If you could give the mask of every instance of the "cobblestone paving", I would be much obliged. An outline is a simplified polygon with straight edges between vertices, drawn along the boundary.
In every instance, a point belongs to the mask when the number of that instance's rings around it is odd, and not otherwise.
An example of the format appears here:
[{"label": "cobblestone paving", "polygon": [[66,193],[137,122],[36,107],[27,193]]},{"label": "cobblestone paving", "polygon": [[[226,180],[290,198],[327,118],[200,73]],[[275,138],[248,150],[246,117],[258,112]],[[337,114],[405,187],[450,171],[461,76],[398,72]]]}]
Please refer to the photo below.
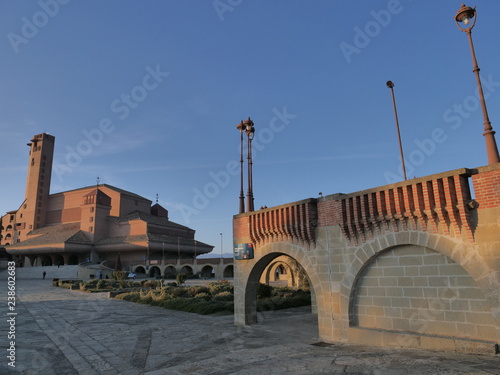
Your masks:
[{"label": "cobblestone paving", "polygon": [[16,368],[7,366],[8,339],[7,306],[7,276],[3,271],[0,276],[2,303],[0,312],[4,317],[1,324],[1,374],[72,375],[78,374],[169,375],[290,374],[330,374],[417,375],[428,374],[451,375],[500,374],[500,356],[386,349],[346,345],[328,345],[319,342],[315,317],[306,308],[294,309],[260,315],[260,324],[244,327],[233,326],[233,316],[203,316],[110,299],[105,294],[91,294],[52,287],[50,280],[18,279],[16,287]]}]

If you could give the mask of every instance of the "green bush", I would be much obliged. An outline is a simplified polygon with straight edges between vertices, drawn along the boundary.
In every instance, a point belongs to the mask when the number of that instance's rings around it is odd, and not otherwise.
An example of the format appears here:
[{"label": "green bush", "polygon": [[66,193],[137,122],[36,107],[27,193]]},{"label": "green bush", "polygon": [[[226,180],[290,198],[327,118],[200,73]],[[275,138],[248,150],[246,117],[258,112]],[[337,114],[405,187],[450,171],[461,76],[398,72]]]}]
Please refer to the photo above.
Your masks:
[{"label": "green bush", "polygon": [[146,280],[146,281],[142,283],[142,285],[143,287],[153,289],[162,287],[161,286],[161,280]]},{"label": "green bush", "polygon": [[188,288],[189,294],[193,297],[195,297],[197,294],[202,293],[210,294],[210,290],[208,287],[202,286],[192,286]]},{"label": "green bush", "polygon": [[278,310],[296,307],[307,306],[311,304],[310,294],[304,293],[302,295],[298,295],[293,297],[275,297],[257,300],[257,310],[260,311]]},{"label": "green bush", "polygon": [[84,283],[80,283],[80,290],[88,291],[89,290],[96,289],[97,283],[101,280],[97,279],[92,279]]},{"label": "green bush", "polygon": [[225,291],[226,292],[221,292],[217,294],[214,296],[214,300],[219,301],[234,301],[234,296],[231,292]]},{"label": "green bush", "polygon": [[99,280],[99,281],[96,285],[96,289],[107,289],[107,285],[108,286],[105,280]]},{"label": "green bush", "polygon": [[177,298],[189,297],[189,295],[188,288],[184,287],[171,287],[173,288],[169,289],[169,294]]},{"label": "green bush", "polygon": [[187,275],[183,273],[180,273],[176,275],[176,281],[178,285],[183,285],[187,278]]},{"label": "green bush", "polygon": [[116,281],[125,280],[128,274],[128,272],[124,271],[113,271],[111,275],[112,280],[118,280]]},{"label": "green bush", "polygon": [[234,291],[234,286],[226,280],[219,280],[221,281],[216,281],[208,283],[208,287],[209,289],[213,296],[222,292],[228,292],[233,293]]},{"label": "green bush", "polygon": [[272,293],[273,287],[270,286],[266,284],[260,283],[259,284],[257,288],[257,298],[270,298]]},{"label": "green bush", "polygon": [[199,299],[203,299],[207,301],[209,301],[211,299],[211,295],[205,292],[201,292],[197,294],[194,297],[194,298]]}]

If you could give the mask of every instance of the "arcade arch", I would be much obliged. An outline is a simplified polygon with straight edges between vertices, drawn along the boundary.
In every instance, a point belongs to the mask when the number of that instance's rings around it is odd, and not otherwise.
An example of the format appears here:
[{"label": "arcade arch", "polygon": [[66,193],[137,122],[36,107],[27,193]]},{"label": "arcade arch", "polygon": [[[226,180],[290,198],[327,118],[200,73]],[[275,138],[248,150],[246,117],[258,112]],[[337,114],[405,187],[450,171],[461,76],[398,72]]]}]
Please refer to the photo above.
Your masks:
[{"label": "arcade arch", "polygon": [[215,276],[215,272],[213,267],[209,265],[205,265],[201,270],[201,276],[204,278],[214,278]]},{"label": "arcade arch", "polygon": [[317,276],[305,252],[301,247],[294,244],[281,243],[279,244],[268,244],[259,249],[259,253],[263,254],[259,259],[255,259],[238,261],[235,282],[235,286],[240,292],[235,294],[235,324],[251,324],[257,322],[257,288],[262,279],[263,274],[270,274],[265,270],[278,258],[294,262],[301,271],[310,286],[312,310],[314,311],[323,306],[323,298],[318,299],[318,296],[322,296],[322,285]]}]

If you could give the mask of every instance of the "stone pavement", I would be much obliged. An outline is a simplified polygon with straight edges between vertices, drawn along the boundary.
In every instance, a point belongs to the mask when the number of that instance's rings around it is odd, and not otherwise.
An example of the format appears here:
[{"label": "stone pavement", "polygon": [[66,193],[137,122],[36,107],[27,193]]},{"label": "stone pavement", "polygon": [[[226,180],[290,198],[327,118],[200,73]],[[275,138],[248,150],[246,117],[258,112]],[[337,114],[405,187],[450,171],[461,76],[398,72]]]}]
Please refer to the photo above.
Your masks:
[{"label": "stone pavement", "polygon": [[17,291],[15,336],[16,353],[15,370],[7,365],[8,340],[7,289],[7,272],[0,272],[1,307],[2,317],[0,325],[1,374],[73,375],[78,374],[168,375],[191,374],[197,375],[260,374],[364,374],[383,375],[442,374],[446,375],[465,374],[500,374],[500,356],[476,355],[422,351],[408,351],[345,345],[322,345],[317,338],[317,321],[306,307],[261,315],[259,324],[245,327],[233,326],[233,316],[203,316],[110,299],[105,294],[90,294],[53,287],[50,279],[17,279]]}]

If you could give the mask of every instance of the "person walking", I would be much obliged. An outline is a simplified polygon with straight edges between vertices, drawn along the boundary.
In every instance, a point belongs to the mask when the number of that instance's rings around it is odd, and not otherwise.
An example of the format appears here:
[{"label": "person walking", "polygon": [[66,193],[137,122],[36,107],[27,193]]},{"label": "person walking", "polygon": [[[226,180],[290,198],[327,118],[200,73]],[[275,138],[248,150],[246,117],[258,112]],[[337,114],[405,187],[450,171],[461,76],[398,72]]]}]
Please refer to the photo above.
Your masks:
[{"label": "person walking", "polygon": [[45,270],[43,273],[43,280],[45,280],[46,274]]}]

